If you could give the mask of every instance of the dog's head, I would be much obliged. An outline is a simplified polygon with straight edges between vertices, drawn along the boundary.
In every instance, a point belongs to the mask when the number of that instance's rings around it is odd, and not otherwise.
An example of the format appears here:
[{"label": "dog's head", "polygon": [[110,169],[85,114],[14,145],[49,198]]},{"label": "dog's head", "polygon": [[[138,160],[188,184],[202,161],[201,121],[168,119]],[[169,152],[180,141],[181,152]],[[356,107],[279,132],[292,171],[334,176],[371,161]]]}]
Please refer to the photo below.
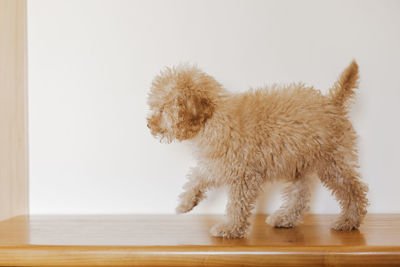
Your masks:
[{"label": "dog's head", "polygon": [[151,90],[148,96],[148,104],[152,113],[147,119],[149,129],[150,128],[152,135],[168,142],[175,140],[185,140],[193,138],[202,128],[207,120],[211,118],[216,107],[219,95],[222,91],[221,85],[213,78],[195,67],[189,66],[178,66],[180,67],[168,68],[155,77],[152,84]]}]

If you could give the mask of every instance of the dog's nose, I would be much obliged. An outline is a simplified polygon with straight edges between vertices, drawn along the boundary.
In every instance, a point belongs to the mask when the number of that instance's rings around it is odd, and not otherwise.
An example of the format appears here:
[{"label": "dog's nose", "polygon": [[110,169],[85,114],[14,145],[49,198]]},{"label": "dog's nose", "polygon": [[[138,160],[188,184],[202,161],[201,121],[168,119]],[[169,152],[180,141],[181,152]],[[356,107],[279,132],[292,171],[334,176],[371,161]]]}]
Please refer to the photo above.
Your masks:
[{"label": "dog's nose", "polygon": [[147,124],[147,128],[150,128],[148,122]]}]

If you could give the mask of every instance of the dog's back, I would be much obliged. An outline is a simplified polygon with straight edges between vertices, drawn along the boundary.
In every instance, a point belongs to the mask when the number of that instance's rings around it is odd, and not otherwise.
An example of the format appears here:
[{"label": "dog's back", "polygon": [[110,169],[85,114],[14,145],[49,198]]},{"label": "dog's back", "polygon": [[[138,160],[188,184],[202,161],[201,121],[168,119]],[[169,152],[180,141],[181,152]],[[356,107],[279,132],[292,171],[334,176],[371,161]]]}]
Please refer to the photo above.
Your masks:
[{"label": "dog's back", "polygon": [[228,118],[231,130],[229,142],[235,147],[240,146],[239,153],[252,165],[258,167],[260,172],[264,172],[267,168],[271,179],[278,177],[285,179],[293,179],[293,171],[306,171],[319,162],[326,159],[335,151],[342,151],[346,155],[351,155],[347,158],[352,161],[356,136],[352,126],[347,117],[347,102],[354,94],[353,88],[357,85],[358,74],[354,70],[357,66],[354,62],[344,72],[329,94],[323,96],[320,91],[300,83],[290,85],[285,87],[273,86],[269,88],[263,88],[238,94],[233,94],[225,99],[223,106],[223,112]]}]

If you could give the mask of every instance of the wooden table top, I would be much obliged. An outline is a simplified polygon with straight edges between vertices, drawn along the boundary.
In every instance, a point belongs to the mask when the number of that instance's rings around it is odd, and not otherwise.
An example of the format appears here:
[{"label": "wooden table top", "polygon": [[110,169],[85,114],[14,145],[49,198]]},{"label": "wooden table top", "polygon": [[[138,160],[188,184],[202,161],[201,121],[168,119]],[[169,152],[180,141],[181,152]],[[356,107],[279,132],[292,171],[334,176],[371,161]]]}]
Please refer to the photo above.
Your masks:
[{"label": "wooden table top", "polygon": [[38,216],[19,216],[0,223],[0,266],[153,266],[157,265],[170,266],[225,266],[230,265],[275,266],[280,265],[289,266],[354,265],[400,265],[400,214],[369,214],[359,231],[341,232],[331,230],[330,225],[337,215],[306,215],[304,223],[293,229],[275,229],[265,223],[266,215],[252,215],[253,226],[249,237],[244,239],[224,239],[212,237],[208,232],[212,225],[224,219],[220,215],[192,215],[110,215],[92,216],[88,215]]}]

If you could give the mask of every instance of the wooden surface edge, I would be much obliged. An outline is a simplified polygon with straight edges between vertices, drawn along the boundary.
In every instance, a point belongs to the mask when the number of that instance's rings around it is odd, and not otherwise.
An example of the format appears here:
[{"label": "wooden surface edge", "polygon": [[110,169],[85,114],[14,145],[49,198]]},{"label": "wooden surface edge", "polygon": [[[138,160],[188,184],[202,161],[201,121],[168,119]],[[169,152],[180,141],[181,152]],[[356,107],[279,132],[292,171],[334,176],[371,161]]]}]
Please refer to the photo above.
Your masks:
[{"label": "wooden surface edge", "polygon": [[282,247],[278,248],[258,247],[220,247],[216,248],[204,246],[176,247],[118,247],[112,246],[108,247],[98,246],[48,246],[32,245],[21,247],[0,247],[0,266],[156,266],[224,266],[235,265],[258,266],[319,266],[323,265],[336,266],[347,265],[351,266],[364,265],[368,266],[389,265],[400,265],[400,247],[345,247],[310,247],[294,248]]},{"label": "wooden surface edge", "polygon": [[238,266],[361,266],[400,266],[400,214],[388,214],[384,215],[370,214],[359,231],[341,232],[330,230],[329,222],[333,220],[334,215],[309,215],[305,217],[304,224],[292,229],[276,229],[265,224],[265,215],[257,215],[253,217],[254,226],[248,238],[232,240],[216,238],[209,235],[209,227],[222,219],[224,216],[204,215],[181,216],[177,215],[141,215],[67,216],[22,216],[0,223],[0,266]]}]

